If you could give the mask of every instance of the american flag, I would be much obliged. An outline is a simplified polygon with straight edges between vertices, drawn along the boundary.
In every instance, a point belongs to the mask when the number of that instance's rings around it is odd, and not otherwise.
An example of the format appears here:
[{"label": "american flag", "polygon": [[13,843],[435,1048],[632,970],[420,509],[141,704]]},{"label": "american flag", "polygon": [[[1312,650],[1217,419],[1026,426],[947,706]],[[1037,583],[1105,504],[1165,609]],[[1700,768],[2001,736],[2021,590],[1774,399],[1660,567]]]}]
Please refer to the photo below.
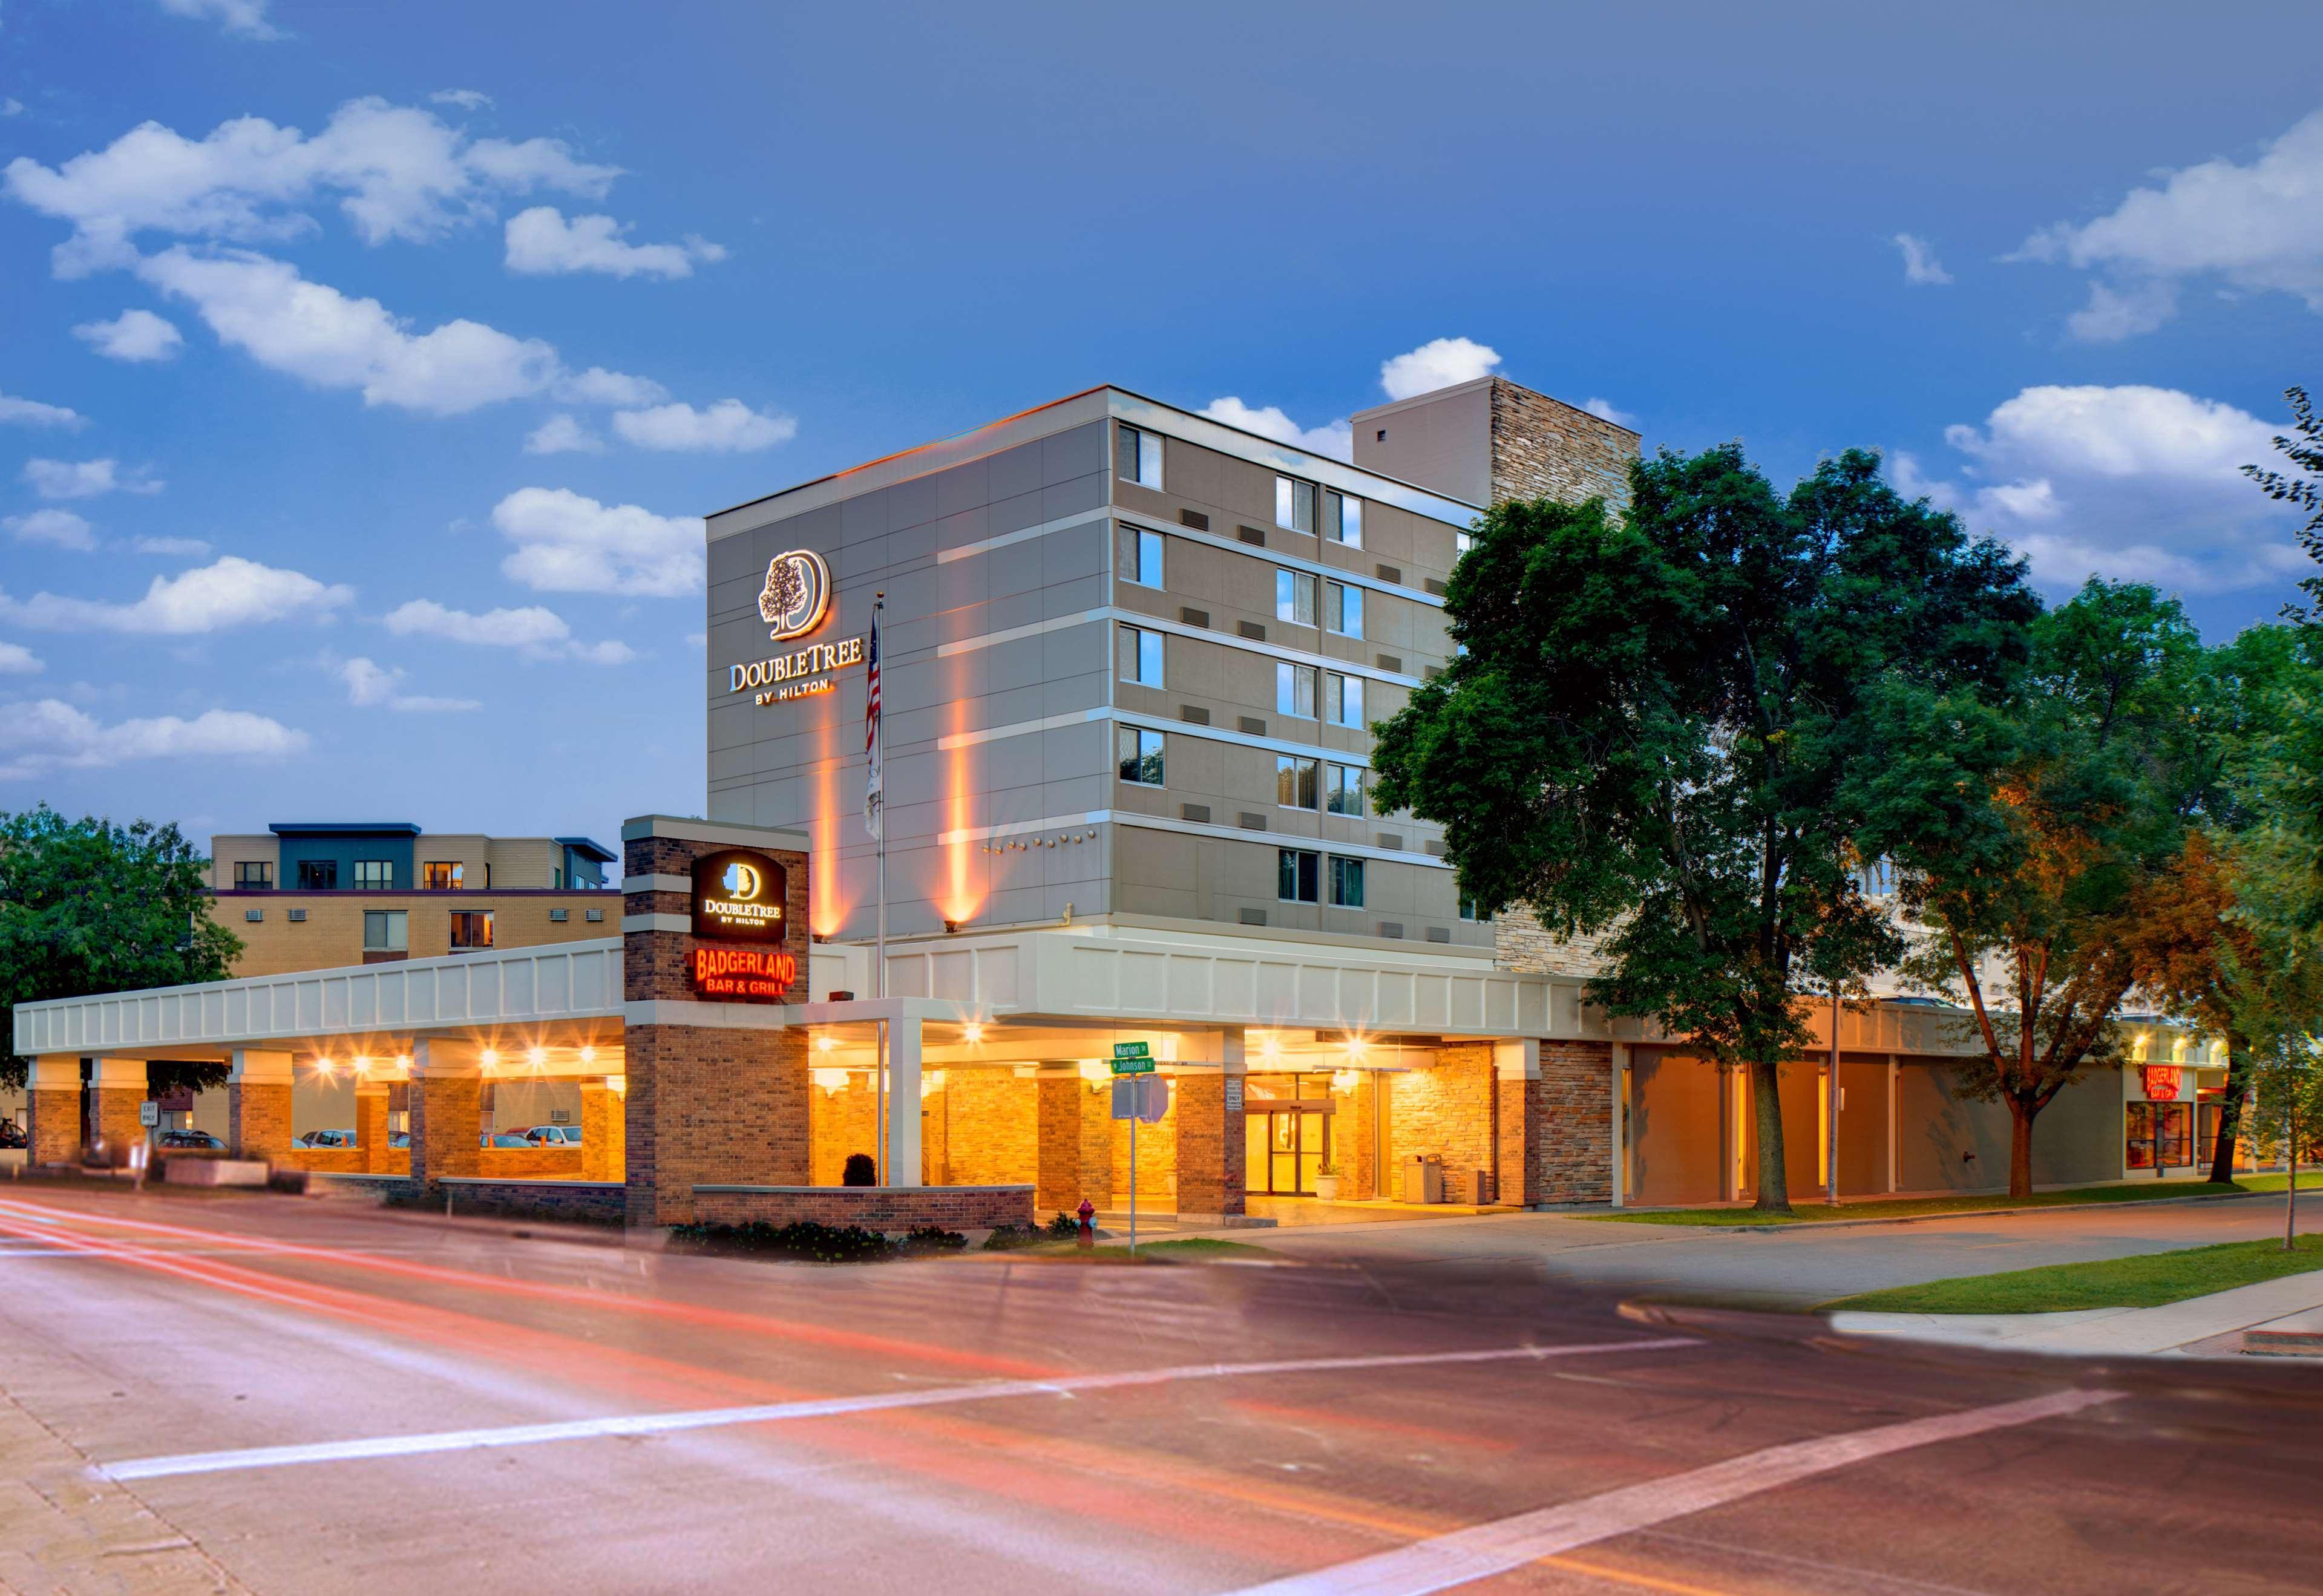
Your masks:
[{"label": "american flag", "polygon": [[868,767],[865,801],[865,817],[868,834],[876,839],[881,836],[882,775],[880,736],[881,699],[879,639],[879,610],[883,606],[876,604],[868,639],[868,658],[866,727],[866,749]]}]

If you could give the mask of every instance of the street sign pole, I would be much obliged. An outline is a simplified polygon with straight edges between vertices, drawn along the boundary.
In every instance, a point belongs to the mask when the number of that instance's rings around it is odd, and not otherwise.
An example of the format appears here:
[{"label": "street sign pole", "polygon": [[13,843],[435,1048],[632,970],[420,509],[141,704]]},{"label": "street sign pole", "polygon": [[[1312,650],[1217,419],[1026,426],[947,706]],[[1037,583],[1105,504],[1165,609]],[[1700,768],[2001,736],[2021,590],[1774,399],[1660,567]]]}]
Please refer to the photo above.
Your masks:
[{"label": "street sign pole", "polygon": [[1134,1259],[1137,1243],[1137,1173],[1138,1115],[1133,1114],[1131,1121],[1130,1150],[1131,1153],[1129,1242],[1130,1255]]},{"label": "street sign pole", "polygon": [[[1129,1247],[1134,1259],[1137,1247],[1137,1127],[1143,1094],[1142,1078],[1152,1077],[1154,1067],[1146,1041],[1114,1042],[1111,1069],[1118,1087],[1126,1077],[1131,1109],[1130,1151],[1131,1155]],[[1116,1099],[1117,1106],[1122,1098],[1117,1089]]]}]

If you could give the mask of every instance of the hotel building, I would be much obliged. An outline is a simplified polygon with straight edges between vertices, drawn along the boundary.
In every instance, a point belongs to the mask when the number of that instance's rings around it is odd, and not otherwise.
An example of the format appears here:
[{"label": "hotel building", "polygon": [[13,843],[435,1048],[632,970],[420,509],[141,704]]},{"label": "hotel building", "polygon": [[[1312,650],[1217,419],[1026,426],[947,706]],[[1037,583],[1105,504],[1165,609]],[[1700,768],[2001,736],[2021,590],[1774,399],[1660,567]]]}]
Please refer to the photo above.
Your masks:
[{"label": "hotel building", "polygon": [[[1649,1026],[1611,1020],[1585,1001],[1589,956],[1518,915],[1483,921],[1465,910],[1437,828],[1375,803],[1370,730],[1448,663],[1445,585],[1483,507],[1510,495],[1621,498],[1636,434],[1492,377],[1354,416],[1352,463],[1269,440],[1117,388],[1098,388],[709,516],[706,820],[641,815],[624,825],[621,936],[289,976],[19,1008],[16,1041],[60,1093],[87,1057],[96,1096],[168,1053],[233,1059],[236,1143],[271,1151],[296,1118],[283,1083],[320,1059],[384,1105],[382,1080],[409,1084],[412,1150],[399,1156],[368,1130],[361,1150],[291,1161],[641,1225],[744,1216],[973,1225],[1126,1197],[1128,1127],[1110,1116],[1109,1060],[1143,1044],[1167,1083],[1167,1112],[1138,1139],[1136,1181],[1145,1206],[1233,1223],[1308,1200],[1430,1197],[1468,1206],[1704,1201],[1749,1196],[1756,1170],[1746,1085]],[[2006,1179],[2007,1116],[1956,1089],[1969,1039],[1952,1015],[1924,1003],[1887,1002],[1841,1016],[1837,1081],[1822,1047],[1786,1071],[1786,1139],[1794,1190],[1819,1186],[1833,1090],[1844,1191],[1991,1190]],[[2199,1127],[2223,1060],[2183,1030],[2148,1025],[2149,1067],[2097,1072],[2057,1098],[2035,1133],[2037,1181],[2195,1174]],[[514,1074],[580,1078],[597,1131],[580,1179],[478,1153],[482,1083]],[[888,958],[873,968],[877,851],[864,825],[866,667],[877,602],[884,712]],[[887,1131],[876,1132],[875,1029],[890,1033]],[[840,1190],[847,1155],[877,1151],[884,1186]]]}]

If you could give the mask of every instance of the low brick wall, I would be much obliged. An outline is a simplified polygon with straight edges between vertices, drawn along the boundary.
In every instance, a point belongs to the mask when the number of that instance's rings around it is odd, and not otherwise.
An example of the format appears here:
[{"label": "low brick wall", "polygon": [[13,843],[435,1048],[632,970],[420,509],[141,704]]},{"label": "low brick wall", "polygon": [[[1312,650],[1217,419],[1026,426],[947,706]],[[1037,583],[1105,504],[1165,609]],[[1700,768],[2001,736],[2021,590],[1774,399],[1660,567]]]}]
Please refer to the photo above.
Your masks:
[{"label": "low brick wall", "polygon": [[617,1225],[623,1224],[627,1192],[622,1182],[537,1179],[500,1179],[462,1177],[443,1179],[439,1188],[450,1197],[453,1215],[485,1215]]},{"label": "low brick wall", "polygon": [[695,1222],[735,1225],[757,1220],[777,1225],[800,1221],[861,1227],[895,1234],[927,1225],[956,1232],[1033,1223],[1034,1186],[1027,1185],[906,1188],[784,1187],[696,1185],[693,1189]]},{"label": "low brick wall", "polygon": [[479,1178],[508,1179],[537,1179],[579,1181],[583,1172],[583,1151],[580,1147],[495,1148],[479,1150]]}]

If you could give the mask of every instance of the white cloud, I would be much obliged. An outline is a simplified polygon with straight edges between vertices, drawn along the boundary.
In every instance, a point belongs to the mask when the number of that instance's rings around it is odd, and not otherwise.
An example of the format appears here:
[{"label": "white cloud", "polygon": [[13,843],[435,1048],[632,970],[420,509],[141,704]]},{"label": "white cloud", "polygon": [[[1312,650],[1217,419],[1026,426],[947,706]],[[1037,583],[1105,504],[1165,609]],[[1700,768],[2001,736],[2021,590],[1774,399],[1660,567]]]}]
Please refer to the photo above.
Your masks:
[{"label": "white cloud", "polygon": [[88,521],[78,514],[63,509],[47,509],[0,519],[0,527],[5,527],[19,541],[48,544],[63,548],[85,552],[96,550],[97,544]]},{"label": "white cloud", "polygon": [[1352,460],[1352,428],[1348,419],[1336,419],[1313,429],[1301,428],[1279,407],[1253,408],[1236,396],[1226,396],[1212,400],[1198,413],[1207,417],[1293,446],[1339,460]]},{"label": "white cloud", "polygon": [[2031,236],[2015,257],[2100,272],[2112,280],[2091,282],[2091,303],[2071,324],[2076,335],[2093,340],[2120,339],[2160,326],[2173,313],[2176,282],[2211,276],[2237,289],[2289,292],[2323,313],[2323,110],[2300,121],[2245,165],[2220,157],[2160,176],[2159,185],[2135,188],[2111,213],[2081,225],[2059,223]]},{"label": "white cloud", "polygon": [[432,103],[450,105],[469,111],[493,107],[496,103],[492,96],[477,90],[455,88],[432,92],[428,97]]},{"label": "white cloud", "polygon": [[1926,286],[1949,285],[1954,280],[1951,273],[1943,268],[1933,249],[1925,240],[1908,233],[1897,233],[1889,240],[1902,253],[1905,282],[1910,285]]},{"label": "white cloud", "polygon": [[601,592],[637,596],[675,597],[702,592],[704,577],[704,523],[698,518],[660,516],[635,504],[610,506],[565,489],[529,487],[508,494],[492,510],[493,524],[519,547],[502,562],[503,573],[537,591]]},{"label": "white cloud", "polygon": [[2029,558],[2035,579],[2053,590],[2075,589],[2091,574],[2148,582],[2182,592],[2216,592],[2283,581],[2303,570],[2307,560],[2291,536],[2294,518],[2262,497],[2240,472],[2242,464],[2267,461],[2279,427],[2229,405],[2168,389],[2132,386],[2030,387],[1994,409],[1980,427],[1951,426],[1944,436],[1965,459],[1959,480],[1932,479],[1908,454],[1890,457],[1888,473],[1898,491],[1961,514],[1973,530],[1998,536]]},{"label": "white cloud", "polygon": [[38,674],[45,669],[44,663],[23,646],[12,643],[0,642],[0,674]]},{"label": "white cloud", "polygon": [[132,129],[103,150],[85,151],[52,169],[23,156],[0,170],[7,192],[24,206],[73,225],[73,235],[52,252],[60,277],[133,264],[141,232],[243,243],[296,236],[316,225],[300,206],[335,196],[344,216],[364,243],[425,242],[460,224],[490,216],[497,197],[543,188],[601,198],[620,170],[580,161],[559,140],[473,140],[426,110],[369,97],[345,102],[313,138],[252,115],[229,120],[197,142],[153,121]]},{"label": "white cloud", "polygon": [[15,600],[0,592],[0,619],[46,630],[106,631],[170,636],[202,635],[243,625],[298,619],[319,619],[353,599],[353,590],[342,584],[326,584],[298,572],[274,568],[233,555],[174,576],[153,578],[143,598],[124,604],[64,597],[42,592],[27,600]]},{"label": "white cloud", "polygon": [[1599,397],[1591,397],[1584,401],[1580,408],[1600,418],[1630,430],[1637,430],[1638,418],[1634,414],[1620,409],[1609,400]]},{"label": "white cloud", "polygon": [[174,716],[124,720],[107,726],[59,699],[44,699],[10,710],[11,735],[0,761],[0,779],[22,780],[60,768],[101,768],[135,760],[197,757],[282,757],[307,750],[310,740],[305,732],[286,727],[270,718],[245,711],[212,709],[189,720]]},{"label": "white cloud", "polygon": [[542,206],[525,209],[509,219],[505,226],[505,264],[512,272],[538,275],[598,271],[624,279],[641,274],[675,279],[691,276],[696,261],[723,260],[724,249],[692,236],[684,243],[633,244],[621,238],[628,227],[603,215],[574,216],[568,222],[556,206]]},{"label": "white cloud", "polygon": [[0,393],[0,424],[14,424],[41,427],[57,427],[76,432],[87,424],[87,418],[70,408]]},{"label": "white cloud", "polygon": [[72,333],[106,357],[130,362],[166,361],[174,358],[183,347],[183,337],[174,324],[142,308],[130,308],[113,320],[86,323],[73,326]]},{"label": "white cloud", "polygon": [[188,301],[222,342],[243,350],[264,365],[324,389],[360,389],[367,404],[387,404],[443,416],[541,390],[557,375],[556,351],[538,339],[519,339],[464,317],[448,322],[423,335],[414,335],[374,298],[350,299],[333,288],[306,280],[287,262],[238,250],[199,255],[180,244],[140,261],[138,273],[159,289]]},{"label": "white cloud", "polygon": [[198,20],[216,20],[225,32],[258,41],[279,40],[287,36],[267,20],[266,13],[270,0],[158,0],[162,9],[175,15]]},{"label": "white cloud", "polygon": [[122,472],[114,459],[108,457],[76,463],[37,458],[27,461],[21,476],[43,499],[54,500],[98,497],[117,491],[138,494],[152,494],[161,491],[165,483],[144,475],[141,469]]},{"label": "white cloud", "polygon": [[583,372],[562,372],[552,386],[552,396],[561,402],[629,407],[642,407],[659,403],[667,398],[667,390],[651,380],[592,366]]},{"label": "white cloud", "polygon": [[639,447],[666,451],[748,453],[786,442],[795,436],[798,423],[792,417],[757,412],[736,399],[720,400],[699,412],[686,403],[672,403],[647,409],[618,411],[612,417],[613,429],[626,441]]},{"label": "white cloud", "polygon": [[399,636],[427,636],[470,645],[519,648],[527,657],[545,659],[570,658],[595,664],[619,665],[635,658],[634,651],[617,640],[586,645],[572,638],[567,622],[546,607],[503,608],[479,614],[450,609],[428,599],[406,602],[382,619],[390,632]]},{"label": "white cloud", "polygon": [[602,453],[606,446],[603,441],[571,415],[560,413],[551,417],[528,435],[524,446],[524,453],[535,454],[551,454],[569,452]]},{"label": "white cloud", "polygon": [[144,536],[134,538],[133,546],[137,552],[152,555],[201,557],[212,552],[212,545],[207,541],[191,537]]},{"label": "white cloud", "polygon": [[24,114],[25,108],[24,104],[12,96],[0,99],[0,117],[12,117]]},{"label": "white cloud", "polygon": [[348,689],[350,703],[365,707],[383,706],[396,712],[457,712],[480,709],[482,701],[402,694],[395,689],[406,674],[400,667],[382,667],[368,658],[357,656],[341,663],[336,672]]},{"label": "white cloud", "polygon": [[1491,373],[1501,362],[1498,352],[1464,337],[1437,339],[1382,362],[1381,386],[1391,399],[1398,400],[1466,382]]}]

